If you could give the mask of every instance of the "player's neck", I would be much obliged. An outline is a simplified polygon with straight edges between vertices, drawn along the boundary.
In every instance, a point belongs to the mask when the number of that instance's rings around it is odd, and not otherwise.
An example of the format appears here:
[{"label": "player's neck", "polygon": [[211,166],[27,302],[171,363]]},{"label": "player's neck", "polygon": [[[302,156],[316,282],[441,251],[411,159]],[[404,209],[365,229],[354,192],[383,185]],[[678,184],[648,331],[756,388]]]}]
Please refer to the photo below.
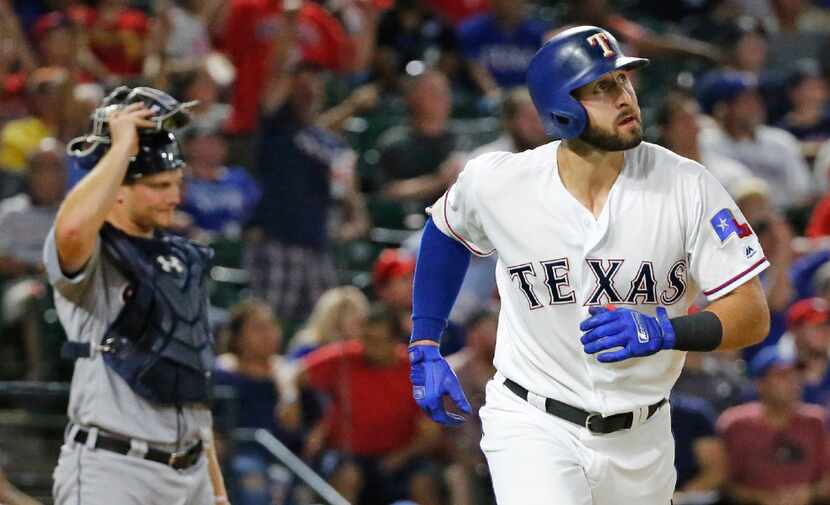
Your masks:
[{"label": "player's neck", "polygon": [[597,150],[578,140],[572,140],[561,144],[557,154],[557,162],[560,179],[567,190],[597,216],[601,209],[607,195],[622,169],[624,162],[624,152],[620,151],[613,152]]},{"label": "player's neck", "polygon": [[145,238],[152,238],[154,235],[154,229],[142,226],[129,218],[123,210],[116,207],[110,213],[107,219],[108,222],[128,235]]}]

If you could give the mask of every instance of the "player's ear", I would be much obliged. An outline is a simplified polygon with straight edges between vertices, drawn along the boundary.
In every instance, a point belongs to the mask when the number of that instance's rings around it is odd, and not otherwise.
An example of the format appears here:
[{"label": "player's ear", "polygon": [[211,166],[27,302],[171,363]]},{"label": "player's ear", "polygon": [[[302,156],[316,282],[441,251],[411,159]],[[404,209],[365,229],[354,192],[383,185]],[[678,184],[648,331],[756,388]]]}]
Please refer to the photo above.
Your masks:
[{"label": "player's ear", "polygon": [[127,197],[127,193],[130,191],[130,186],[126,185],[121,185],[117,191],[116,196],[116,204],[123,205]]}]

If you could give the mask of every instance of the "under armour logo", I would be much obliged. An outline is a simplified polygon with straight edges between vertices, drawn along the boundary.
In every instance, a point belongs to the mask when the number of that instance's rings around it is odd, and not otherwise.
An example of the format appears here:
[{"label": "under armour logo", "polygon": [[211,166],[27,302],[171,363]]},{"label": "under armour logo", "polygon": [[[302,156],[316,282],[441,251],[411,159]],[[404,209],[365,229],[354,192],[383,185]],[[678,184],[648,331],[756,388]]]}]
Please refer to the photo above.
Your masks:
[{"label": "under armour logo", "polygon": [[183,264],[178,257],[170,255],[172,256],[158,256],[156,260],[160,265],[163,271],[170,273],[174,271],[179,274],[183,273],[185,269]]},{"label": "under armour logo", "polygon": [[592,47],[598,45],[602,48],[604,57],[610,57],[615,55],[615,51],[611,48],[610,42],[606,33],[600,32],[586,38],[588,42]]}]

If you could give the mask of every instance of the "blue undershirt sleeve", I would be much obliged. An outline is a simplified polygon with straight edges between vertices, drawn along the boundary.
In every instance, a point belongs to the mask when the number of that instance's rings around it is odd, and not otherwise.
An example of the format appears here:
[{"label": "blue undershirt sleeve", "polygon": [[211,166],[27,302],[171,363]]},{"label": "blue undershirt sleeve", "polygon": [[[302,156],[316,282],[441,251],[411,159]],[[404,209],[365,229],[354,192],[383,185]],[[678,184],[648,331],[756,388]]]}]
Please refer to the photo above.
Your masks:
[{"label": "blue undershirt sleeve", "polygon": [[459,292],[469,265],[471,254],[462,244],[441,232],[429,217],[424,228],[414,275],[413,290],[413,309],[412,313],[413,329],[410,341],[427,340],[439,342],[447,323],[448,318]]}]

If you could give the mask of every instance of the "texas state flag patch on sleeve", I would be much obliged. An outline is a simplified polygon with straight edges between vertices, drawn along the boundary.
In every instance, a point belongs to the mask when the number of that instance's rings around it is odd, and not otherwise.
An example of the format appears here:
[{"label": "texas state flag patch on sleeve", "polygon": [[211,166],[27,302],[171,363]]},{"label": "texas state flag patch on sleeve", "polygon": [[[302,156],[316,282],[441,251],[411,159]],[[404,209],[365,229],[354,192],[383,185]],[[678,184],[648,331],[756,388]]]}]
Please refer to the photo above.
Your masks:
[{"label": "texas state flag patch on sleeve", "polygon": [[733,233],[740,238],[743,238],[753,234],[752,230],[748,224],[744,223],[739,223],[730,209],[724,208],[716,213],[711,219],[710,223],[713,229],[720,240],[723,244]]}]

